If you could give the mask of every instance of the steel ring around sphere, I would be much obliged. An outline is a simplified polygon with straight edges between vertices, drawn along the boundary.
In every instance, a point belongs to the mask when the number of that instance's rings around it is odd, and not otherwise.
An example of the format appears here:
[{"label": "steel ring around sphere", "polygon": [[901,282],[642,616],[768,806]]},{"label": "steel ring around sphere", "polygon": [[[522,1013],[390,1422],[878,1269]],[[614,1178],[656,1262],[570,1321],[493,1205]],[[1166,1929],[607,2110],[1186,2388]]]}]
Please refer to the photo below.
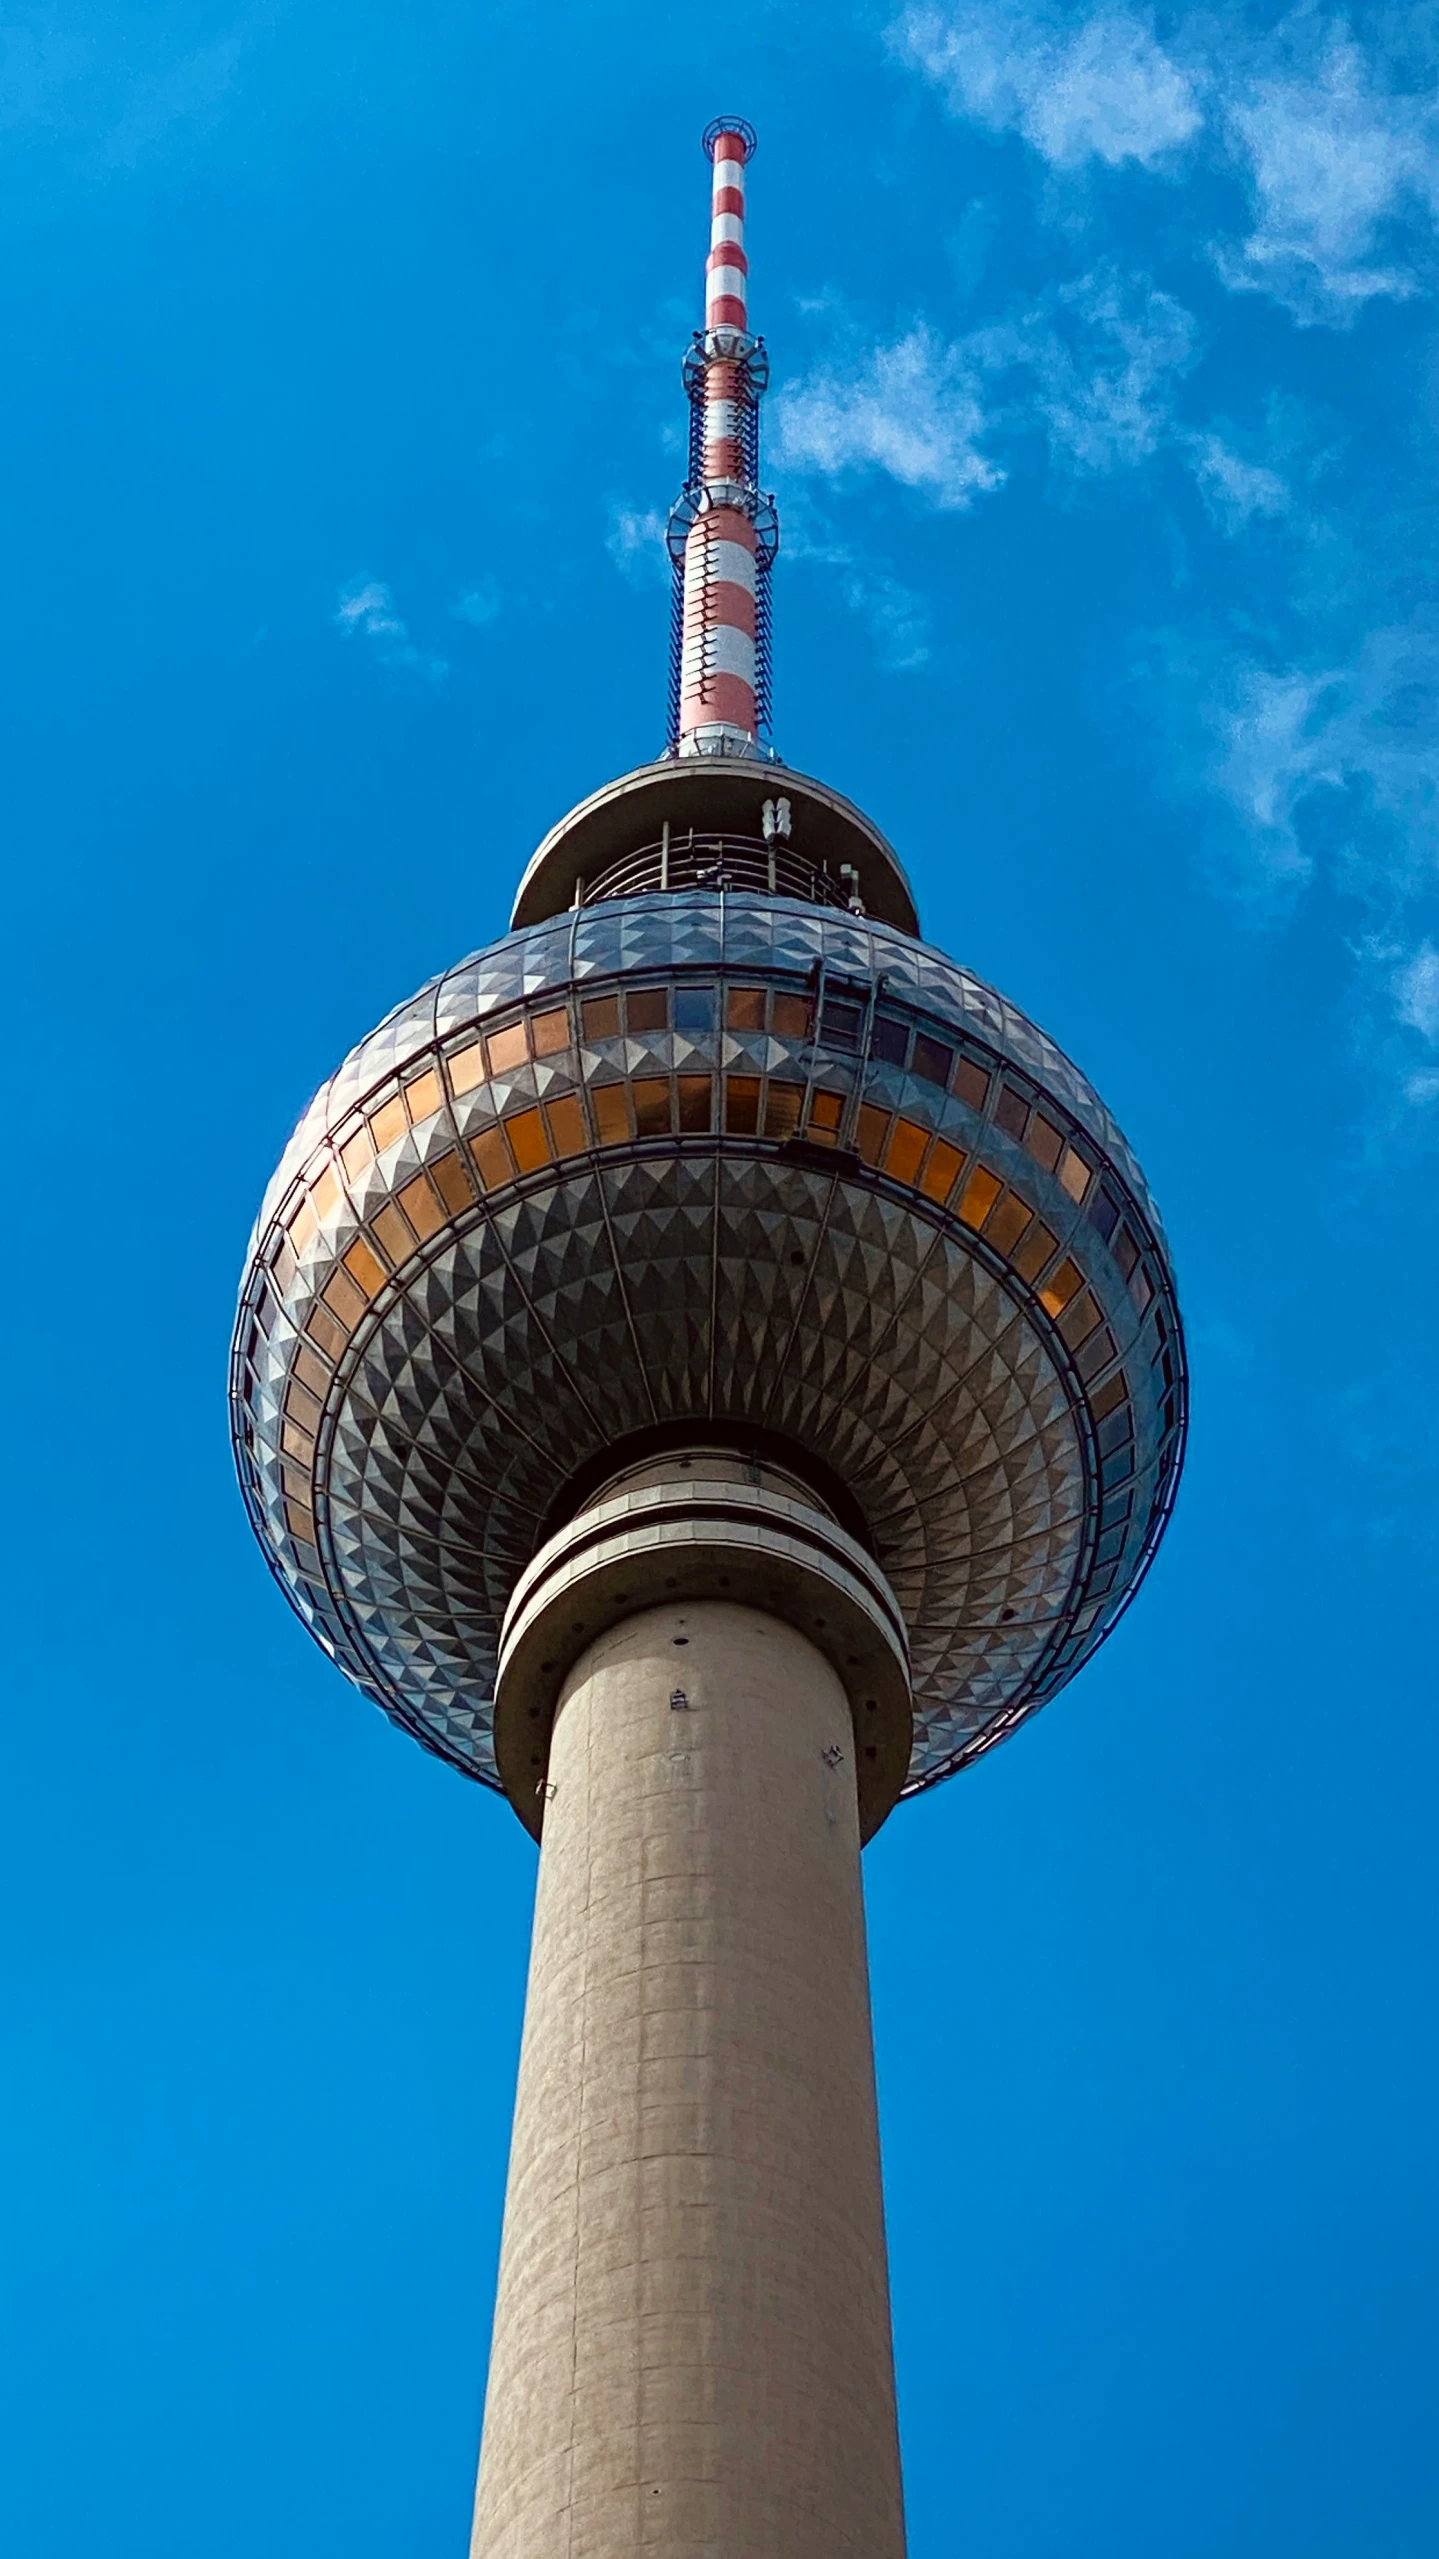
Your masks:
[{"label": "steel ring around sphere", "polygon": [[716,1599],[758,1607],[796,1627],[829,1659],[849,1699],[854,1726],[861,1837],[870,1838],[899,1798],[909,1767],[912,1737],[908,1650],[902,1616],[886,1578],[864,1549],[797,1487],[733,1479],[745,1470],[712,1454],[683,1475],[683,1458],[670,1457],[654,1469],[664,1480],[611,1490],[588,1504],[542,1547],[516,1586],[502,1629],[493,1742],[500,1778],[516,1811],[536,1836],[540,1835],[551,1730],[566,1675],[598,1635],[644,1608]]}]

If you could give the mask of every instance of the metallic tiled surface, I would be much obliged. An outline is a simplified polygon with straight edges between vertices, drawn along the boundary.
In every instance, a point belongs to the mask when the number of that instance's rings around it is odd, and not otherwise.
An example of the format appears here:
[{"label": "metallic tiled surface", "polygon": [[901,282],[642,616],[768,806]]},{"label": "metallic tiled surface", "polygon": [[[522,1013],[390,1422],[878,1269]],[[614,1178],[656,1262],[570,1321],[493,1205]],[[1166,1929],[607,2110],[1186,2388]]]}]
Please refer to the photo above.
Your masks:
[{"label": "metallic tiled surface", "polygon": [[[466,1772],[493,1784],[489,1715],[499,1617],[564,1482],[597,1451],[658,1420],[719,1418],[784,1432],[825,1459],[857,1498],[908,1623],[917,1685],[913,1787],[953,1771],[1063,1685],[1111,1625],[1146,1564],[1172,1501],[1184,1431],[1182,1347],[1159,1223],[1125,1142],[1080,1074],[1015,1008],[939,954],[883,926],[782,900],[689,893],[588,907],[508,937],[426,987],[357,1048],[308,1109],[266,1196],[242,1296],[233,1378],[240,1470],[253,1520],[282,1584],[321,1642],[386,1712]],[[953,1212],[850,1155],[802,1161],[761,1139],[653,1137],[580,1154],[468,1199],[391,1274],[335,1359],[318,1360],[303,1330],[344,1252],[423,1165],[454,1160],[496,1118],[606,1077],[740,1068],[802,1076],[916,1116],[1019,1188],[1076,1265],[1103,1314],[1114,1359],[1086,1376],[1028,1282]],[[358,1110],[519,1001],[631,977],[811,984],[817,962],[856,985],[883,977],[883,1002],[936,1034],[962,1034],[1039,1087],[1121,1200],[1144,1257],[1130,1286],[1085,1210],[998,1126],[896,1067],[824,1053],[824,1044],[673,1030],[528,1062],[459,1095],[344,1182],[297,1253],[278,1243],[319,1163],[338,1167]],[[282,1415],[298,1361],[315,1386],[314,1453],[284,1468]],[[1120,1415],[1095,1412],[1117,1376],[1125,1389]],[[312,1499],[315,1541],[294,1529]]]}]

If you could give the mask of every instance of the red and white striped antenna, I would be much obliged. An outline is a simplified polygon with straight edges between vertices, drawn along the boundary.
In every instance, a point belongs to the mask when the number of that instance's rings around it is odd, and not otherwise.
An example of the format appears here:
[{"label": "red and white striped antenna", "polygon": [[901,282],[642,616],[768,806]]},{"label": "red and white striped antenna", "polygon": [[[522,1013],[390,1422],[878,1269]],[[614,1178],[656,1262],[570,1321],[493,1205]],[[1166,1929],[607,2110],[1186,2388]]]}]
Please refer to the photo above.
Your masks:
[{"label": "red and white striped antenna", "polygon": [[757,146],[754,131],[742,118],[715,119],[702,139],[713,166],[711,242],[707,263],[705,328],[695,335],[682,372],[690,404],[689,464],[685,486],[671,513],[667,541],[675,576],[671,655],[670,754],[770,758],[769,574],[779,542],[774,500],[758,488],[758,407],[769,376],[764,344],[748,330],[748,265],[744,245],[746,170]]}]

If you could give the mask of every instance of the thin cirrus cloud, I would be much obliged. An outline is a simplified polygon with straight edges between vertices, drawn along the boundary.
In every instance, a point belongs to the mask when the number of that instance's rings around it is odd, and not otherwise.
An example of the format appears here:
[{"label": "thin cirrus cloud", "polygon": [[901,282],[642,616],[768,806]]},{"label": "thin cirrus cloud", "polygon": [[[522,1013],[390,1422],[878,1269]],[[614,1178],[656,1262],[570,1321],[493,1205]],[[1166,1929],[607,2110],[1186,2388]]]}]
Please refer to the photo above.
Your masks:
[{"label": "thin cirrus cloud", "polygon": [[[1003,487],[1010,472],[1001,450],[1039,434],[1058,464],[1084,475],[1140,465],[1172,441],[1211,485],[1230,467],[1235,520],[1244,465],[1213,435],[1196,440],[1176,425],[1176,395],[1199,352],[1199,330],[1190,312],[1147,278],[1107,264],[1056,288],[1020,312],[950,342],[924,324],[785,385],[776,400],[777,452],[790,471],[835,477],[851,471],[879,471],[943,509],[960,510]],[[1271,473],[1251,490],[1250,513],[1261,497],[1276,504],[1282,483]]]},{"label": "thin cirrus cloud", "polygon": [[334,618],[335,627],[348,639],[361,641],[387,671],[434,685],[442,683],[450,672],[447,659],[422,649],[412,639],[407,626],[397,611],[392,590],[385,582],[371,578],[357,578],[341,589]]},{"label": "thin cirrus cloud", "polygon": [[952,114],[997,132],[1014,131],[1053,171],[1073,174],[1091,164],[1151,171],[1175,183],[1216,164],[1239,179],[1249,200],[1249,228],[1209,243],[1214,264],[1231,289],[1268,293],[1304,325],[1348,326],[1369,301],[1409,296],[1432,252],[1439,193],[1439,123],[1433,100],[1439,49],[1426,16],[1379,11],[1357,37],[1344,17],[1300,7],[1262,35],[1236,8],[1182,15],[1164,44],[1148,18],[1130,10],[1098,10],[1076,25],[1071,12],[1054,7],[986,5],[951,12],[919,6],[904,11],[888,35],[893,55],[937,90]]},{"label": "thin cirrus cloud", "polygon": [[1052,166],[1075,169],[1092,157],[1116,167],[1129,160],[1150,168],[1190,143],[1204,121],[1191,75],[1160,46],[1149,24],[1125,11],[1101,11],[1075,27],[1068,12],[980,5],[949,14],[933,8],[908,9],[890,33],[897,55],[937,86],[954,111],[998,131],[1015,130]]}]

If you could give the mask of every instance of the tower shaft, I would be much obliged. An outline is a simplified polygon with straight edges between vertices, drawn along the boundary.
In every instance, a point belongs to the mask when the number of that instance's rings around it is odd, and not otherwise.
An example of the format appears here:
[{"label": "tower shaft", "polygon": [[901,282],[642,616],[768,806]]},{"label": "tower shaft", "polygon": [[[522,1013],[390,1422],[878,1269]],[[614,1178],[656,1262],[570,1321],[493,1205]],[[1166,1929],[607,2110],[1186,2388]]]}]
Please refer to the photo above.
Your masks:
[{"label": "tower shaft", "polygon": [[612,2559],[709,2551],[793,2559],[902,2559],[904,2544],[869,2009],[851,1706],[834,1668],[802,1632],[756,1607],[702,1599],[643,1609],[592,1641],[565,1679],[554,1729],[473,2547],[474,2559]]}]

